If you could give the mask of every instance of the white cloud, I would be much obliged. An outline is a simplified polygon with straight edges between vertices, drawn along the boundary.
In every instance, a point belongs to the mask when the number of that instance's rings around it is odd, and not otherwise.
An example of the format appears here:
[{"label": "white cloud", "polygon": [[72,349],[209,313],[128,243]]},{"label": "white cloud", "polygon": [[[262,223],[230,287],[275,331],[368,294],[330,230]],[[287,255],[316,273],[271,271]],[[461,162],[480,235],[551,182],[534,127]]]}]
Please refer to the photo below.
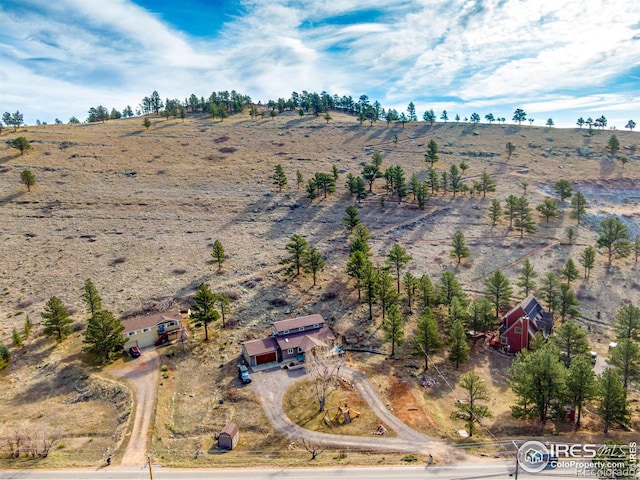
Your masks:
[{"label": "white cloud", "polygon": [[[183,98],[191,93],[207,96],[211,91],[233,89],[263,101],[303,90],[354,95],[366,94],[387,106],[406,105],[409,101],[426,105],[450,105],[449,111],[529,104],[532,110],[586,108],[598,99],[614,101],[600,92],[610,90],[626,99],[615,108],[637,105],[637,92],[616,92],[616,77],[640,64],[639,42],[640,6],[635,0],[592,0],[588,2],[573,0],[380,0],[373,5],[366,0],[254,0],[242,2],[244,14],[227,22],[217,38],[202,41],[180,31],[128,0],[25,0],[0,7],[0,58],[6,73],[1,73],[0,108],[24,111],[27,118],[50,107],[51,116],[73,112],[83,116],[89,106],[100,103],[121,108],[156,89],[164,97]],[[355,21],[363,11],[362,21]]]}]

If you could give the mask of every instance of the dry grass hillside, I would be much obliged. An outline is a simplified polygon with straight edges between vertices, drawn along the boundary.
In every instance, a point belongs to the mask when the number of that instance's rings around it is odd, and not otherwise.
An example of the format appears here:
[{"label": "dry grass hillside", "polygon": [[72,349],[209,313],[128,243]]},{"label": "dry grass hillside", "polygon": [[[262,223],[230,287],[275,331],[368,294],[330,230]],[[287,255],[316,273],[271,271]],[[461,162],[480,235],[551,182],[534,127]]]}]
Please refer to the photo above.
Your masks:
[{"label": "dry grass hillside", "polygon": [[[444,270],[453,270],[470,295],[481,293],[485,277],[500,268],[514,284],[522,261],[528,257],[540,275],[549,270],[559,272],[569,256],[577,263],[581,250],[597,241],[596,225],[605,217],[616,213],[628,226],[632,236],[640,235],[640,152],[635,152],[640,133],[621,131],[594,131],[509,125],[427,124],[422,122],[388,129],[383,122],[370,126],[336,113],[328,124],[323,119],[293,115],[255,121],[244,115],[217,122],[204,117],[172,120],[153,119],[151,128],[145,131],[140,118],[79,125],[51,125],[4,130],[0,138],[0,220],[2,227],[0,314],[0,339],[10,346],[12,328],[21,329],[27,315],[37,324],[45,302],[54,294],[71,308],[79,325],[86,318],[80,295],[84,280],[91,277],[103,298],[103,305],[119,315],[162,308],[174,303],[187,305],[196,287],[203,282],[232,295],[234,312],[227,329],[219,334],[215,348],[193,350],[207,356],[203,364],[215,369],[211,396],[200,419],[212,417],[212,399],[231,382],[240,341],[262,335],[269,322],[301,314],[322,313],[337,332],[362,347],[384,351],[377,321],[371,325],[344,270],[349,241],[341,220],[350,201],[344,183],[347,173],[359,174],[375,148],[384,155],[383,167],[402,165],[408,178],[414,173],[423,179],[428,169],[423,157],[430,138],[440,146],[439,172],[463,161],[469,165],[464,180],[477,179],[484,169],[498,182],[497,191],[484,198],[466,195],[435,195],[421,211],[410,197],[401,203],[387,195],[384,211],[380,204],[385,180],[377,180],[372,194],[359,207],[360,220],[371,230],[374,259],[381,264],[393,243],[403,244],[413,258],[407,268],[417,276],[428,273],[435,284]],[[44,416],[47,409],[22,402],[28,391],[58,401],[71,393],[59,389],[43,394],[47,368],[61,369],[85,365],[78,333],[62,346],[36,337],[22,350],[12,348],[12,365],[0,374],[2,404],[14,406],[0,415],[3,421],[39,416],[25,413],[31,407]],[[608,268],[605,253],[600,250],[589,282],[576,281],[582,324],[589,327],[593,348],[606,354],[607,325],[626,301],[640,306],[640,279],[633,257],[617,260]],[[584,194],[589,204],[586,221],[577,228],[577,237],[570,246],[565,230],[576,225],[567,207],[547,223],[534,211],[538,231],[521,239],[504,220],[492,228],[486,214],[491,199],[523,194],[523,181],[531,207],[554,195],[551,184],[565,178]],[[368,369],[391,398],[414,399],[417,407],[432,414],[405,419],[424,430],[439,428],[445,438],[453,425],[446,408],[420,390],[406,390],[411,378],[404,368],[411,353],[410,341],[395,364],[382,363],[379,356],[354,356],[352,361]],[[293,233],[301,234],[324,254],[326,265],[313,288],[310,276],[288,279],[280,262],[285,255],[284,246]],[[296,170],[308,180],[316,171],[330,172],[333,165],[341,172],[336,193],[309,202],[304,186],[296,189]],[[450,256],[452,234],[463,229],[472,255],[458,266]],[[211,261],[211,246],[219,238],[228,256],[220,273]],[[279,193],[270,178],[277,163],[283,166],[290,183]],[[169,416],[176,406],[174,392],[160,393],[158,411]],[[23,155],[6,145],[6,140],[25,135],[33,147]],[[622,150],[614,159],[605,150],[611,133],[619,137]],[[20,182],[20,172],[30,168],[37,180],[30,193]],[[173,376],[173,363],[165,387],[201,389]],[[93,402],[109,416],[109,395],[94,396]],[[114,431],[112,423],[87,427],[94,434]],[[386,385],[383,379],[396,368],[398,385]],[[480,352],[473,355],[478,364],[496,362]],[[516,152],[507,160],[505,142],[516,144]],[[408,316],[408,329],[415,325],[416,315]],[[624,154],[630,161],[624,166],[618,158]],[[506,391],[499,381],[495,391]]]}]

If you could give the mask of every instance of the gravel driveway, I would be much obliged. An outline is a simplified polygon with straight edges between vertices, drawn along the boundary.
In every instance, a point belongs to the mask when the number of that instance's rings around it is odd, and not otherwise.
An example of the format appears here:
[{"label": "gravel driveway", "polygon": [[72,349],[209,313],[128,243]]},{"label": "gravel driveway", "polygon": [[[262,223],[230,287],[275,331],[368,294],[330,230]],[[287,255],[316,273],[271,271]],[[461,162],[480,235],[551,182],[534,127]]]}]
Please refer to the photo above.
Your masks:
[{"label": "gravel driveway", "polygon": [[158,353],[154,350],[144,350],[139,358],[129,360],[119,367],[107,372],[114,377],[127,380],[132,388],[134,395],[134,409],[131,433],[120,464],[124,466],[137,466],[144,465],[147,461],[147,451],[148,433],[151,423],[152,415],[155,410],[156,393],[158,385],[160,361]]},{"label": "gravel driveway", "polygon": [[290,371],[281,369],[268,370],[252,373],[253,380],[251,387],[261,399],[265,413],[277,430],[293,440],[303,438],[316,443],[365,449],[375,449],[385,451],[399,451],[419,453],[437,452],[440,457],[449,447],[445,444],[412,429],[390,413],[370,383],[363,374],[347,367],[342,367],[340,371],[342,377],[350,381],[385,425],[395,431],[398,437],[382,437],[348,436],[317,432],[305,429],[292,422],[285,414],[283,407],[283,396],[286,389],[295,382],[305,377],[306,373],[304,369]]}]

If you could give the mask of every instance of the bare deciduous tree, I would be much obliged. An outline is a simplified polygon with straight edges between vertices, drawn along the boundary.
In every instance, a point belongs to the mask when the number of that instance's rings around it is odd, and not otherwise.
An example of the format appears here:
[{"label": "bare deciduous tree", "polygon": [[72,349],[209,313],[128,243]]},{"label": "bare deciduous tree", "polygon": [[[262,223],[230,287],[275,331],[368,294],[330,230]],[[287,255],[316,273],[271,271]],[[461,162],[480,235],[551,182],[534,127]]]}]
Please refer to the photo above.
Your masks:
[{"label": "bare deciduous tree", "polygon": [[324,452],[325,449],[316,444],[313,444],[309,441],[302,438],[301,440],[303,448],[309,453],[311,454],[311,459],[309,460],[315,460],[317,456]]},{"label": "bare deciduous tree", "polygon": [[326,398],[330,388],[335,388],[339,373],[339,371],[343,364],[343,358],[333,349],[327,346],[317,346],[312,350],[307,352],[305,362],[307,371],[310,375],[315,385],[317,399],[318,399],[320,412],[324,411],[326,402]]}]

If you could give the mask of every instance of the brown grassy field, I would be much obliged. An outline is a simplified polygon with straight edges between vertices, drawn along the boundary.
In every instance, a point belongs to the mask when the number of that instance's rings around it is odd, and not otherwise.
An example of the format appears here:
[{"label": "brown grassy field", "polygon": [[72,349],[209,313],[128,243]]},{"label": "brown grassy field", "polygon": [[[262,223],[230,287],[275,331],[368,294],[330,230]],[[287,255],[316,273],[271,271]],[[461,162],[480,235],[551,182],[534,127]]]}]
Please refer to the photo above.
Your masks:
[{"label": "brown grassy field", "polygon": [[[244,114],[220,122],[201,117],[178,120],[153,119],[150,130],[143,129],[141,118],[80,125],[50,125],[4,130],[0,138],[0,218],[2,229],[0,316],[0,339],[10,346],[12,328],[21,329],[27,315],[37,324],[45,302],[55,294],[73,311],[78,331],[60,346],[36,336],[21,349],[12,348],[12,365],[0,373],[0,403],[11,406],[0,413],[5,430],[21,422],[65,426],[64,447],[54,451],[45,464],[94,465],[113,444],[111,437],[127,427],[128,396],[115,404],[102,387],[81,403],[68,402],[90,382],[99,382],[99,370],[81,352],[81,327],[86,318],[80,295],[84,280],[91,277],[101,293],[105,307],[120,315],[187,304],[199,283],[210,283],[214,291],[227,291],[234,299],[232,317],[209,345],[200,345],[200,331],[184,351],[162,359],[169,369],[159,388],[153,446],[166,464],[239,464],[248,452],[260,451],[266,465],[282,454],[286,462],[306,452],[284,453],[288,443],[270,427],[252,396],[234,390],[235,366],[242,341],[263,335],[270,322],[296,315],[321,313],[340,337],[357,342],[358,347],[387,352],[381,339],[380,318],[371,323],[344,271],[349,239],[341,221],[349,201],[344,182],[347,173],[358,174],[376,148],[384,155],[383,168],[401,164],[408,178],[414,173],[424,179],[426,144],[433,138],[440,147],[439,172],[464,160],[469,166],[464,179],[470,182],[485,170],[498,182],[498,190],[485,198],[438,194],[420,211],[410,196],[400,204],[389,196],[383,212],[384,179],[376,181],[373,194],[358,208],[361,221],[371,230],[374,260],[381,265],[394,242],[405,246],[413,258],[407,268],[417,276],[428,273],[436,284],[443,270],[454,270],[468,294],[479,295],[485,278],[499,267],[514,284],[522,261],[528,257],[540,275],[549,270],[559,271],[569,256],[577,263],[581,250],[597,241],[596,224],[614,212],[627,222],[633,235],[640,235],[640,156],[635,150],[640,134],[634,132],[593,131],[508,125],[417,124],[388,128],[381,122],[372,126],[335,113],[331,122],[295,114],[254,121]],[[413,427],[448,440],[463,423],[451,419],[458,375],[473,368],[492,385],[494,419],[487,423],[494,436],[521,434],[531,427],[509,417],[510,394],[504,373],[509,361],[476,347],[471,360],[456,372],[443,357],[435,360],[451,387],[432,371],[437,386],[428,389],[418,385],[423,361],[411,356],[413,348],[410,340],[392,361],[382,355],[352,354],[353,363],[366,371],[396,414]],[[575,282],[584,327],[588,327],[593,349],[606,356],[610,323],[625,301],[640,305],[639,269],[633,258],[617,260],[609,268],[601,251],[589,282]],[[576,224],[567,209],[547,224],[536,214],[538,231],[521,239],[504,221],[492,228],[486,216],[490,199],[523,194],[522,182],[528,183],[527,196],[532,207],[554,194],[551,185],[560,178],[571,180],[589,201],[588,215],[570,246],[565,229]],[[288,238],[298,232],[324,254],[327,265],[314,288],[309,275],[289,279],[280,263]],[[232,418],[247,432],[237,454],[195,456],[212,448],[211,434]],[[317,171],[330,172],[333,165],[341,172],[336,193],[310,202],[303,187],[294,185],[298,169],[307,180]],[[458,265],[449,256],[452,234],[463,229],[472,256]],[[606,142],[613,132],[619,137],[628,165],[605,153]],[[219,238],[228,256],[221,273],[211,261],[211,245]],[[270,178],[277,163],[283,166],[290,183],[279,193]],[[22,157],[4,141],[24,135],[33,145]],[[21,170],[29,168],[38,182],[30,193],[19,182]],[[407,338],[416,324],[417,314],[407,315]],[[518,147],[509,160],[505,153],[506,141]],[[233,398],[221,405],[218,398]]]}]

